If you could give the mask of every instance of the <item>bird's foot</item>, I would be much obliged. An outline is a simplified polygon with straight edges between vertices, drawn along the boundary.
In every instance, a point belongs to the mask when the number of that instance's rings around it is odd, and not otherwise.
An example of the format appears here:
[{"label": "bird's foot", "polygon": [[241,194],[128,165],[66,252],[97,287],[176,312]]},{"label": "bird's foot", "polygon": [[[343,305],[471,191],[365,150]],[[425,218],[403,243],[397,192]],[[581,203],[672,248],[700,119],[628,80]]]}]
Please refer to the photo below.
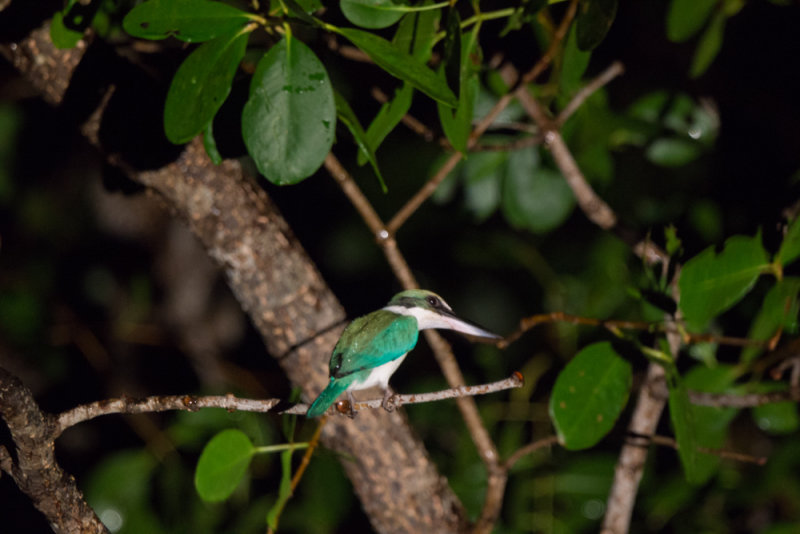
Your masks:
[{"label": "bird's foot", "polygon": [[357,414],[357,412],[355,408],[355,401],[352,392],[348,391],[349,410],[348,414],[347,414],[349,418],[354,419]]},{"label": "bird's foot", "polygon": [[393,412],[397,408],[396,399],[396,395],[391,392],[388,388],[384,393],[381,405],[387,412]]}]

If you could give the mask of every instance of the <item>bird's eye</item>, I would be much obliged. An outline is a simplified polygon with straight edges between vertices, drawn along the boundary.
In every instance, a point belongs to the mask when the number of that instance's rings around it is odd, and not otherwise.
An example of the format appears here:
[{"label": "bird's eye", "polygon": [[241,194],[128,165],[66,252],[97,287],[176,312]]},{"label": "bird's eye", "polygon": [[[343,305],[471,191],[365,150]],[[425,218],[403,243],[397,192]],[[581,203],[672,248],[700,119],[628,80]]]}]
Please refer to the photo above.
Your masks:
[{"label": "bird's eye", "polygon": [[439,307],[440,304],[438,299],[434,297],[430,296],[428,298],[427,296],[427,301],[433,308]]}]

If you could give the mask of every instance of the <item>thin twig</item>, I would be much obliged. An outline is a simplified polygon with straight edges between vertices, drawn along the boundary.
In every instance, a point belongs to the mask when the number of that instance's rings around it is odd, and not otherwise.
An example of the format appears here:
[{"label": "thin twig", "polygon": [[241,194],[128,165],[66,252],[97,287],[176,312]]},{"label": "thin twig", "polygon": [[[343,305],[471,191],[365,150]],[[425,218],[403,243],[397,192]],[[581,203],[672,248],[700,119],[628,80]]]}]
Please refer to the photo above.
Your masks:
[{"label": "thin twig", "polygon": [[549,436],[530,443],[518,449],[507,458],[503,464],[503,466],[506,470],[510,470],[514,465],[518,461],[525,456],[543,448],[552,446],[558,444],[558,436]]},{"label": "thin twig", "polygon": [[[697,451],[702,453],[746,463],[751,463],[762,466],[766,464],[768,458],[759,456],[755,456],[723,449],[711,449],[703,447],[698,447]],[[651,442],[657,445],[669,447],[675,450],[679,448],[677,441],[673,438],[666,436],[655,435],[650,438]]]},{"label": "thin twig", "polygon": [[262,412],[270,412],[280,403],[281,399],[266,399],[262,400],[238,398],[231,394],[219,396],[172,395],[162,396],[153,396],[140,399],[125,397],[103,400],[78,406],[62,413],[57,416],[57,426],[56,437],[69,427],[104,415],[150,413],[169,411],[188,411],[193,412],[205,408],[221,408],[233,411]]},{"label": "thin twig", "polygon": [[[150,413],[169,411],[188,411],[192,412],[207,408],[220,408],[232,411],[239,411],[263,413],[270,412],[293,415],[304,415],[309,407],[301,403],[276,411],[284,401],[280,399],[253,399],[239,398],[231,394],[216,396],[173,395],[163,396],[154,396],[138,399],[127,397],[103,400],[78,406],[59,414],[56,419],[55,439],[67,428],[104,415]],[[393,399],[395,406],[433,402],[446,399],[482,395],[504,390],[521,387],[523,383],[522,375],[516,371],[511,377],[490,383],[470,386],[462,386],[439,391],[404,395],[395,395]],[[355,408],[381,408],[381,400],[357,402]]]},{"label": "thin twig", "polygon": [[711,393],[689,390],[689,401],[696,405],[716,407],[747,408],[781,402],[800,402],[800,387],[790,387],[790,390],[761,393],[742,394],[728,393]]},{"label": "thin twig", "polygon": [[624,72],[624,67],[621,62],[615,61],[600,74],[580,89],[560,113],[555,121],[558,127],[561,127],[566,121],[586,100],[590,96],[602,87]]}]

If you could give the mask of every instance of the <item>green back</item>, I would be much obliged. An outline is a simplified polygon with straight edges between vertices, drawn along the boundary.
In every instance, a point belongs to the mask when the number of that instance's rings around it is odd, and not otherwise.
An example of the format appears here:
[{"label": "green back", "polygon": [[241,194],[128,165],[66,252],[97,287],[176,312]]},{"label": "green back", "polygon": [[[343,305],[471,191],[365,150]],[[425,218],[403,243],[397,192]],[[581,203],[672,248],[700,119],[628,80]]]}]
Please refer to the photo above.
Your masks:
[{"label": "green back", "polygon": [[330,361],[330,373],[332,377],[340,378],[359,371],[380,366],[404,355],[416,345],[418,337],[418,327],[415,317],[399,315],[385,310],[378,310],[355,320],[345,329],[336,346]]}]

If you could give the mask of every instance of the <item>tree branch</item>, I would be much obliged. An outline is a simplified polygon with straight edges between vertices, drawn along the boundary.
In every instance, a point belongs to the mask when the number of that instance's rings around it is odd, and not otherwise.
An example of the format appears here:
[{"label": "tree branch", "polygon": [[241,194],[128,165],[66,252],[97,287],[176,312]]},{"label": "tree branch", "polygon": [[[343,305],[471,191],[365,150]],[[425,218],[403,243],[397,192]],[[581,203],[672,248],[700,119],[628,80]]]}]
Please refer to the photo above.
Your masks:
[{"label": "tree branch", "polygon": [[0,366],[0,414],[8,427],[16,449],[14,460],[4,446],[0,448],[0,466],[14,481],[23,493],[29,497],[35,506],[46,517],[55,533],[74,534],[108,533],[108,531],[85,501],[73,478],[61,469],[54,456],[54,440],[58,433],[54,419],[40,410],[31,393],[17,378]]},{"label": "tree branch", "polygon": [[[195,412],[202,409],[217,408],[233,411],[303,415],[307,412],[308,405],[300,403],[285,408],[286,402],[280,399],[255,399],[239,398],[231,394],[216,396],[198,396],[186,394],[180,395],[153,396],[140,399],[125,397],[98,401],[78,406],[62,413],[56,417],[53,431],[55,439],[68,428],[104,415],[125,414],[154,413],[168,411],[184,411]],[[470,386],[465,386],[432,392],[394,395],[393,402],[396,407],[409,404],[419,404],[461,397],[483,395],[509,389],[521,387],[523,383],[522,375],[516,371],[512,376],[503,380]],[[355,410],[381,408],[382,399],[355,402]],[[337,412],[349,414],[349,406],[345,406]],[[336,413],[337,409],[330,412]]]}]

